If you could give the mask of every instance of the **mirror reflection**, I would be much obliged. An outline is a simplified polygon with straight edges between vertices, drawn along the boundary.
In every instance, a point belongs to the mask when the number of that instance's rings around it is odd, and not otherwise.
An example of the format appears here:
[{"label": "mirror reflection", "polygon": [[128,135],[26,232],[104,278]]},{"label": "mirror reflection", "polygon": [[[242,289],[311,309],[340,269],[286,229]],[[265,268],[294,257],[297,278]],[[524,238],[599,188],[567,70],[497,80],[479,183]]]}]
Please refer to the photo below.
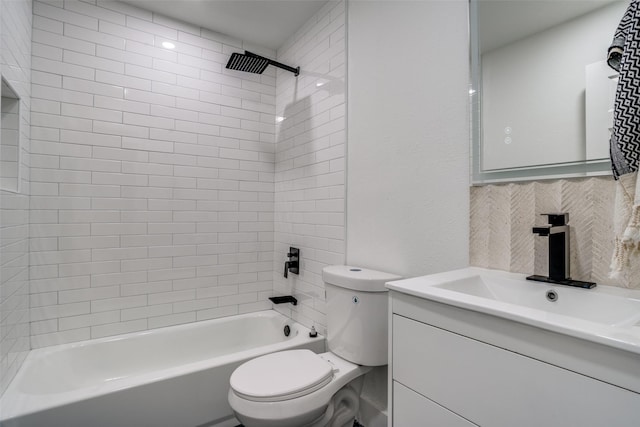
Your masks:
[{"label": "mirror reflection", "polygon": [[474,183],[480,182],[609,173],[608,146],[617,74],[606,65],[606,54],[616,28],[627,6],[625,1],[609,1],[471,0],[472,64],[472,97],[474,133]]}]

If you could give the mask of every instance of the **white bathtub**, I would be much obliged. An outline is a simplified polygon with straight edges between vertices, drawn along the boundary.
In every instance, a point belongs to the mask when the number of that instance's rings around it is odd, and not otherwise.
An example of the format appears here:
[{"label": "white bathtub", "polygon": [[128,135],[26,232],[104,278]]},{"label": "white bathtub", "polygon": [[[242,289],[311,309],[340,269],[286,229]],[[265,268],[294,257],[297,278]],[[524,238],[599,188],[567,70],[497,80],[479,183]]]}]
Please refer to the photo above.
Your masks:
[{"label": "white bathtub", "polygon": [[[232,426],[237,424],[227,401],[229,378],[234,369],[246,360],[271,352],[294,348],[308,348],[317,353],[326,350],[323,337],[309,338],[307,329],[272,310],[130,334],[32,350],[20,370],[0,401],[0,426],[45,427],[179,427]],[[291,334],[285,338],[283,330],[286,324],[290,326]]]}]

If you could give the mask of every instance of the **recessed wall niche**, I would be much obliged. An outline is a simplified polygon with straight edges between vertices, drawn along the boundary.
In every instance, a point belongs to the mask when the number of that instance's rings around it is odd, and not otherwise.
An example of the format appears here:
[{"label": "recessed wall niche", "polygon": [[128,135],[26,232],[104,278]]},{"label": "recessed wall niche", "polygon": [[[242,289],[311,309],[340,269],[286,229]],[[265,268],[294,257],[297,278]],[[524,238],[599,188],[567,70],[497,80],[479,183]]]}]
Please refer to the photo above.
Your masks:
[{"label": "recessed wall niche", "polygon": [[8,191],[18,193],[20,188],[20,98],[5,79],[1,79],[1,93],[0,108],[1,112],[0,127],[0,190]]}]

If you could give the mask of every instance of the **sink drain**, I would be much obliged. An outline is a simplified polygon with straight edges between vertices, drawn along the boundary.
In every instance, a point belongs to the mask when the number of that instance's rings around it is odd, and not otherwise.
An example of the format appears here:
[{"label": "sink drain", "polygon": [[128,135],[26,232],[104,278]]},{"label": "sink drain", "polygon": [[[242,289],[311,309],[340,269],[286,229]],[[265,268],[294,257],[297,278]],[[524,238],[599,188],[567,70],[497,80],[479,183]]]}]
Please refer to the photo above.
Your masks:
[{"label": "sink drain", "polygon": [[549,290],[548,292],[547,290],[546,296],[547,300],[553,302],[557,301],[559,297],[555,290]]}]

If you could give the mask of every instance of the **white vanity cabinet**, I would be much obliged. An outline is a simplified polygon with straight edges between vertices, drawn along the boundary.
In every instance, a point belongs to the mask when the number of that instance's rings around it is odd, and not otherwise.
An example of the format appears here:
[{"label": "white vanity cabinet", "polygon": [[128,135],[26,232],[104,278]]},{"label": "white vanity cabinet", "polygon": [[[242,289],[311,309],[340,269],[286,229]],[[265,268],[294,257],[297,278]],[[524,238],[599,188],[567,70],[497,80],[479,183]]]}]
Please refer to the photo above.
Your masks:
[{"label": "white vanity cabinet", "polygon": [[465,427],[477,425],[484,427],[640,427],[640,387],[638,382],[640,363],[637,355],[503,319],[392,291],[390,297],[390,427]]},{"label": "white vanity cabinet", "polygon": [[475,425],[438,404],[405,386],[401,383],[396,381],[393,384],[394,403],[394,412],[393,425],[398,426],[422,426],[457,427],[473,427]]}]

